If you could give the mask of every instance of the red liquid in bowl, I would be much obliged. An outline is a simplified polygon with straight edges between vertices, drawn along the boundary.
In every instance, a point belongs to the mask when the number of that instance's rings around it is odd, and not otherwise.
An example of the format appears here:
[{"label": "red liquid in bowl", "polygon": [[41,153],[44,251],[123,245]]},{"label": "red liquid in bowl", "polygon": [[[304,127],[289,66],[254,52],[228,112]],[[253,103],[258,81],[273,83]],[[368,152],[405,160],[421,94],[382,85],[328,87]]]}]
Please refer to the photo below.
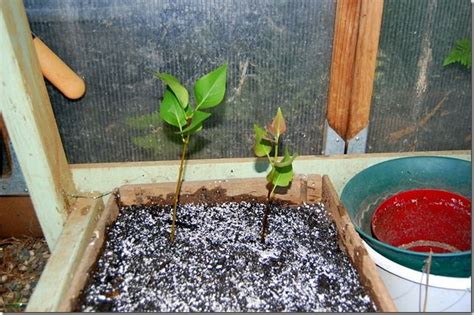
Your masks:
[{"label": "red liquid in bowl", "polygon": [[420,252],[446,253],[467,251],[471,250],[471,201],[459,195],[447,191],[427,189],[406,191],[393,196],[383,202],[375,211],[371,222],[371,226],[374,237],[381,241],[400,248]]}]

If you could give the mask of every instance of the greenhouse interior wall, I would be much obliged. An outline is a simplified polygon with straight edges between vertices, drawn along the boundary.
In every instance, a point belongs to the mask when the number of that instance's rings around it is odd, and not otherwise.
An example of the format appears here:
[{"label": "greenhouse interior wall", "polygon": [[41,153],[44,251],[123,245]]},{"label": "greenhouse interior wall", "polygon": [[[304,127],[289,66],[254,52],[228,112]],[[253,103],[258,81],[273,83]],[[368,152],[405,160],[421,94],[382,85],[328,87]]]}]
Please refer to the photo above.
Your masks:
[{"label": "greenhouse interior wall", "polygon": [[[228,90],[224,104],[216,109],[207,126],[193,141],[190,159],[252,157],[253,123],[264,124],[269,116],[280,106],[291,128],[283,141],[301,155],[320,155],[323,150],[324,122],[327,109],[329,79],[336,6],[334,0],[260,1],[164,1],[99,1],[25,0],[25,7],[33,33],[39,37],[87,82],[87,95],[78,101],[70,101],[47,82],[48,91],[69,163],[96,163],[134,161],[174,160],[179,158],[179,138],[159,118],[158,105],[165,87],[148,70],[172,73],[190,89],[196,79],[224,62],[228,62]],[[449,53],[455,41],[471,35],[471,3],[467,0],[385,0],[366,151],[371,153],[448,150],[471,149],[471,75],[460,66],[442,67],[443,60]]]}]

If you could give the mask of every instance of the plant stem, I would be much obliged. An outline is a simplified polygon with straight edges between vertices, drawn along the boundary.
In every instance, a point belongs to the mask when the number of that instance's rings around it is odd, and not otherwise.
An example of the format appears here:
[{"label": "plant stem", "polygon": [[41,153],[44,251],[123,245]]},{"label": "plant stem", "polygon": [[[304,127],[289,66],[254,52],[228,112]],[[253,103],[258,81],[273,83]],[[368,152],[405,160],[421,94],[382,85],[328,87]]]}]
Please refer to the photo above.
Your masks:
[{"label": "plant stem", "polygon": [[272,190],[269,190],[267,197],[267,203],[264,215],[262,224],[261,237],[261,243],[265,243],[265,239],[267,234],[268,226],[268,219],[270,212],[270,208],[271,200],[273,196],[274,191],[276,187],[274,184]]},{"label": "plant stem", "polygon": [[184,163],[186,155],[186,153],[189,141],[190,135],[188,134],[184,139],[183,144],[179,171],[177,183],[176,190],[174,197],[173,209],[172,216],[172,223],[170,235],[170,239],[171,243],[175,243],[174,242],[176,231],[177,206],[182,184],[184,171]]},{"label": "plant stem", "polygon": [[[268,191],[267,199],[267,203],[262,223],[261,238],[261,243],[265,243],[265,239],[267,234],[268,226],[268,219],[270,212],[270,205],[273,194],[276,187],[276,185],[272,185],[272,189]],[[277,162],[278,156],[279,134],[276,135],[275,142],[274,156],[273,163],[269,156],[267,153],[267,157],[272,165]]]},{"label": "plant stem", "polygon": [[278,158],[278,153],[279,139],[279,135],[277,135],[275,139],[275,143],[274,158],[274,162],[276,162]]}]

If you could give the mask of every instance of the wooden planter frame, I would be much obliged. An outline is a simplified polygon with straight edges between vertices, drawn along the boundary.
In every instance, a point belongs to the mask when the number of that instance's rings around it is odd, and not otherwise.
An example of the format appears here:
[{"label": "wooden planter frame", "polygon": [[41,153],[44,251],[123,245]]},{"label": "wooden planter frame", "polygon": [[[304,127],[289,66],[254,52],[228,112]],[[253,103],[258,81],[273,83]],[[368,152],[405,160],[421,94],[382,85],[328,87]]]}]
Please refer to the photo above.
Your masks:
[{"label": "wooden planter frame", "polygon": [[[173,194],[175,187],[174,183],[157,184],[125,185],[115,191],[116,198],[110,198],[105,209],[100,199],[96,199],[91,205],[90,199],[84,199],[78,202],[75,210],[71,215],[59,240],[54,253],[51,257],[42,275],[35,292],[28,305],[27,311],[42,312],[66,312],[73,311],[76,305],[77,299],[89,276],[89,271],[95,264],[105,239],[105,227],[114,222],[118,214],[119,208],[118,204],[123,205],[146,204]],[[305,175],[296,177],[289,190],[282,195],[278,195],[274,198],[297,204],[323,202],[329,214],[335,222],[341,248],[346,252],[359,273],[361,281],[376,305],[379,311],[392,312],[396,310],[393,302],[377,271],[375,266],[350,220],[345,208],[339,200],[338,196],[328,176],[312,175]],[[199,181],[183,182],[181,203],[187,203],[187,195],[195,193],[204,187],[209,190],[218,188],[229,198],[241,195],[249,195],[264,199],[267,193],[265,177],[252,179],[239,179],[216,181]],[[65,259],[75,263],[64,265]],[[78,244],[71,248],[71,243]],[[73,239],[80,239],[74,243]],[[54,286],[57,290],[50,290]]]},{"label": "wooden planter frame", "polygon": [[[88,237],[97,225],[97,220],[102,220],[104,204],[113,188],[127,183],[142,184],[175,181],[178,167],[178,161],[74,165],[68,164],[44,81],[33,45],[27,17],[21,0],[0,0],[0,112],[3,116],[29,191],[35,211],[49,246],[56,260],[58,278],[71,279],[74,275],[69,272],[77,269],[87,244],[94,241]],[[360,128],[367,125],[373,81],[373,75],[383,4],[383,0],[339,0],[337,6],[327,117],[329,125],[348,138]],[[295,163],[295,172],[302,174],[311,173],[328,174],[339,193],[349,179],[364,168],[383,161],[404,156],[422,156],[426,155],[447,156],[470,160],[470,151],[447,151],[443,152],[430,152],[328,156],[312,156],[300,157]],[[262,177],[263,173],[256,170],[256,159],[242,159],[198,160],[188,162],[185,181]],[[46,300],[64,296],[68,283],[50,281],[43,285],[43,279],[37,287],[47,288],[49,293]],[[345,36],[353,31],[357,34],[345,41]],[[36,291],[33,297],[44,296],[45,292]],[[66,247],[67,251],[61,252],[54,249]]]}]

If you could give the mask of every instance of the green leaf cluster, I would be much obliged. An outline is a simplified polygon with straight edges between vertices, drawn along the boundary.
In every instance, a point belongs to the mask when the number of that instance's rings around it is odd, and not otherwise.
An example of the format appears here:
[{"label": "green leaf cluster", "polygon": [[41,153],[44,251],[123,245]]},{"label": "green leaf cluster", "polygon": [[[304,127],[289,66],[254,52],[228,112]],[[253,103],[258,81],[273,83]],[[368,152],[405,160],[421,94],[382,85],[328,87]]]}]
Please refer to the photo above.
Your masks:
[{"label": "green leaf cluster", "polygon": [[154,75],[161,80],[167,85],[160,107],[160,118],[169,124],[179,129],[178,133],[183,137],[190,135],[202,129],[203,123],[212,114],[201,110],[214,107],[220,104],[224,98],[226,89],[227,63],[223,65],[208,73],[197,80],[194,87],[194,94],[197,105],[194,108],[189,101],[189,94],[186,88],[180,83],[178,79],[171,75],[166,73],[155,72]]},{"label": "green leaf cluster", "polygon": [[[280,160],[278,157],[278,148],[280,137],[286,130],[286,124],[280,108],[278,108],[278,111],[271,124],[269,124],[265,130],[254,123],[255,139],[254,152],[257,157],[267,157],[271,165],[271,169],[266,178],[268,182],[272,184],[274,188],[278,186],[281,187],[287,187],[292,180],[294,175],[292,164],[298,154],[291,155],[288,150],[288,148],[285,148],[285,154]],[[273,150],[274,152],[274,157],[269,156]]]},{"label": "green leaf cluster", "polygon": [[457,40],[449,55],[444,59],[443,66],[447,66],[447,65],[455,63],[459,63],[468,69],[471,69],[472,62],[471,55],[471,39],[465,38],[466,39]]}]

